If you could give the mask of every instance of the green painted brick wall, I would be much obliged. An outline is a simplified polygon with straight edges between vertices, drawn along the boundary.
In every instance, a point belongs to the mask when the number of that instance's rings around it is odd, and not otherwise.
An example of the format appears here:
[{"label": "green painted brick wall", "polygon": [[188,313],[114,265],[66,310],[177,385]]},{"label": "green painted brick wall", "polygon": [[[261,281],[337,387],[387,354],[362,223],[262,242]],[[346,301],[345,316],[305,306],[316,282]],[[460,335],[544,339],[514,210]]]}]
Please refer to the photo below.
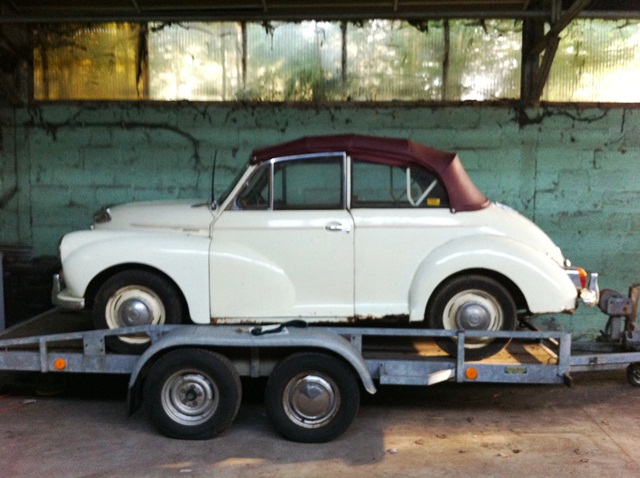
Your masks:
[{"label": "green painted brick wall", "polygon": [[[102,205],[139,200],[185,198],[206,198],[210,194],[211,166],[217,157],[216,188],[224,189],[253,148],[312,134],[332,134],[346,132],[404,137],[438,148],[458,151],[469,174],[483,192],[492,199],[514,207],[540,225],[574,263],[601,273],[601,285],[625,292],[630,284],[640,279],[640,109],[616,109],[542,108],[522,112],[504,107],[458,106],[454,107],[362,106],[300,107],[273,105],[236,106],[191,104],[132,105],[127,103],[96,105],[48,105],[19,109],[0,109],[0,243],[20,242],[33,246],[35,254],[54,254],[58,240],[65,232],[89,226],[93,212]],[[605,327],[601,313],[583,308],[573,317],[544,317],[537,320],[545,327],[567,329],[580,337],[592,337]]]}]

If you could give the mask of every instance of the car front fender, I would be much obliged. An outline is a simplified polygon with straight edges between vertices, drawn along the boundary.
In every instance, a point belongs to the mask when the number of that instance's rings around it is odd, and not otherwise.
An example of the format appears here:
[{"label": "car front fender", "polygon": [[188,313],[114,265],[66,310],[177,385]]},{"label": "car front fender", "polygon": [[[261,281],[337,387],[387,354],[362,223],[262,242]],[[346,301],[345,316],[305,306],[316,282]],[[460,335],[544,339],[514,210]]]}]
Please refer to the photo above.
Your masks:
[{"label": "car front fender", "polygon": [[505,236],[488,235],[464,237],[453,240],[435,249],[422,261],[413,278],[409,293],[410,321],[423,321],[428,300],[440,284],[450,277],[468,270],[485,270],[497,273],[509,279],[520,289],[532,314],[571,312],[576,308],[577,291],[563,268],[547,255],[523,243]]},{"label": "car front fender", "polygon": [[66,235],[61,244],[60,249],[64,278],[68,294],[77,297],[84,297],[90,284],[98,275],[110,269],[126,265],[131,267],[142,266],[152,268],[161,272],[173,280],[185,297],[192,320],[198,323],[210,323],[209,294],[208,252],[210,241],[208,237],[166,233],[149,233],[95,230],[74,232]]}]

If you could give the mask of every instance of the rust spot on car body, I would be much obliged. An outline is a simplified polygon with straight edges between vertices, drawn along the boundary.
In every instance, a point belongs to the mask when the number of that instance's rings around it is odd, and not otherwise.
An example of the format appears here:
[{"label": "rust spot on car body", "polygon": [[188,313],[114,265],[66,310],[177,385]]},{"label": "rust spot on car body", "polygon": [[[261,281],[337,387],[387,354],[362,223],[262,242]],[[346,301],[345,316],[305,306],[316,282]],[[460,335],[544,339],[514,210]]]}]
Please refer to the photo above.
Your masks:
[{"label": "rust spot on car body", "polygon": [[405,325],[409,323],[409,315],[405,314],[392,314],[394,315],[377,316],[369,315],[365,316],[361,315],[357,315],[349,318],[349,322],[352,323],[363,324],[369,326]]},{"label": "rust spot on car body", "polygon": [[377,327],[409,325],[409,315],[405,314],[392,314],[383,316],[365,315],[357,315],[332,319],[308,317],[309,318],[297,317],[274,319],[265,318],[260,320],[247,318],[214,317],[210,318],[210,325],[234,324],[241,325],[268,325],[284,323],[290,320],[302,320],[306,322],[311,326],[346,326],[356,324],[369,327]]}]

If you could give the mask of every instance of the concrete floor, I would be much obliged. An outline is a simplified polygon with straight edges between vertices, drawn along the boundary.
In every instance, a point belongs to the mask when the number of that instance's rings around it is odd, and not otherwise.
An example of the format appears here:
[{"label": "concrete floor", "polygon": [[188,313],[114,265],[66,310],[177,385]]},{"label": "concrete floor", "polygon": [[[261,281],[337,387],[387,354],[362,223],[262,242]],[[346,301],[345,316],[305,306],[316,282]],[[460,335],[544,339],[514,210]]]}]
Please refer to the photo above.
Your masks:
[{"label": "concrete floor", "polygon": [[243,404],[232,428],[210,441],[177,441],[160,436],[143,412],[126,418],[126,378],[58,375],[55,382],[40,374],[0,374],[0,475],[7,477],[132,477],[247,476],[273,477],[382,476],[542,476],[617,477],[640,476],[640,389],[629,386],[622,371],[576,375],[573,389],[557,385],[523,386],[443,383],[429,388],[381,387],[375,396],[363,396],[360,412],[350,429],[334,442],[318,445],[290,443],[278,437],[268,424],[261,405],[263,383],[247,382]]}]

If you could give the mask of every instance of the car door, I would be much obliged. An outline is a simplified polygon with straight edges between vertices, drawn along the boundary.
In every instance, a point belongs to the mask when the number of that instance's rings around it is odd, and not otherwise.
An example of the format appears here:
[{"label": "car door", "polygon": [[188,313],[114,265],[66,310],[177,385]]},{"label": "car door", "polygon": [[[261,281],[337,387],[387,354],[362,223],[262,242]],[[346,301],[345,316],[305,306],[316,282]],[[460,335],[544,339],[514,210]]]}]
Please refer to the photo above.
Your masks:
[{"label": "car door", "polygon": [[320,321],[353,316],[354,280],[354,260],[353,221],[345,206],[346,190],[346,155],[333,153],[274,159],[255,168],[230,205],[222,212],[213,225],[210,258],[210,290],[212,319],[218,322],[244,320],[303,318]]},{"label": "car door", "polygon": [[433,249],[451,239],[459,228],[449,209],[449,201],[445,189],[435,175],[418,166],[399,166],[351,159],[351,211],[355,226],[355,315],[362,317],[381,318],[387,316],[409,316],[409,290],[416,271],[423,260]]}]

